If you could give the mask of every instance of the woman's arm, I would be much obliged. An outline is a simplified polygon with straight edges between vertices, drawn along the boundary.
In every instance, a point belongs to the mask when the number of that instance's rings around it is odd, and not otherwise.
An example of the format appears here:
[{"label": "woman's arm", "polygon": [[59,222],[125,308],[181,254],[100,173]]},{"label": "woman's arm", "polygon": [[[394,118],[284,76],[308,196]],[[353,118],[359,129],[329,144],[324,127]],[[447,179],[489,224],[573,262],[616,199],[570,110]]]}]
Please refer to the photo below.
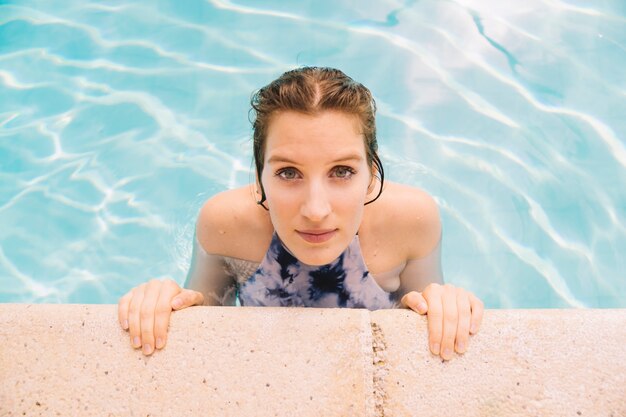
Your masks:
[{"label": "woman's arm", "polygon": [[[401,275],[401,305],[428,316],[429,343],[431,352],[447,360],[452,359],[452,352],[462,353],[466,351],[470,334],[476,334],[482,320],[484,305],[473,293],[449,284],[443,284],[443,275],[441,271],[441,225],[437,205],[431,197],[421,191],[414,194],[412,204],[404,205],[414,209],[404,226],[412,237],[408,248],[413,248],[413,255],[409,255],[407,265]],[[411,239],[408,235],[404,239]]]},{"label": "woman's arm", "polygon": [[441,261],[442,230],[438,207],[433,198],[422,190],[406,187],[400,198],[402,203],[396,205],[403,208],[395,216],[401,237],[399,247],[406,248],[406,264],[400,275],[400,286],[398,291],[401,298],[412,291],[422,292],[429,284],[435,283],[440,284],[444,283]]},{"label": "woman's arm", "polygon": [[204,306],[234,306],[236,295],[236,283],[234,278],[228,271],[224,257],[219,255],[210,254],[205,251],[194,233],[193,251],[190,266],[184,286],[185,288],[197,291],[204,295]]},{"label": "woman's arm", "polygon": [[433,283],[444,284],[441,260],[441,237],[430,253],[418,259],[409,259],[400,275],[400,294],[404,295],[409,292],[414,291],[422,292],[428,285]]}]

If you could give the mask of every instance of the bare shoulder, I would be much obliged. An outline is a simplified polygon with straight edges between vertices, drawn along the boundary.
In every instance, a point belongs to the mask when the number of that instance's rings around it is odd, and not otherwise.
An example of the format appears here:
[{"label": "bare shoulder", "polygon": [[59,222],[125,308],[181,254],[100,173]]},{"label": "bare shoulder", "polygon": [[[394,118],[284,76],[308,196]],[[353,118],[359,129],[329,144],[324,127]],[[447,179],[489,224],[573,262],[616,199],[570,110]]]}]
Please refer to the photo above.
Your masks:
[{"label": "bare shoulder", "polygon": [[390,239],[389,243],[398,249],[402,248],[408,259],[417,259],[428,255],[439,242],[441,235],[441,223],[438,206],[434,199],[425,191],[419,188],[392,182],[385,182],[385,188],[379,200],[372,204],[372,212],[377,220],[373,222],[376,226],[376,230]]},{"label": "bare shoulder", "polygon": [[243,187],[218,193],[206,201],[199,212],[196,228],[196,234],[201,245],[208,253],[250,260],[257,260],[261,259],[271,239],[273,229],[266,211],[255,203],[254,189],[249,185]]}]

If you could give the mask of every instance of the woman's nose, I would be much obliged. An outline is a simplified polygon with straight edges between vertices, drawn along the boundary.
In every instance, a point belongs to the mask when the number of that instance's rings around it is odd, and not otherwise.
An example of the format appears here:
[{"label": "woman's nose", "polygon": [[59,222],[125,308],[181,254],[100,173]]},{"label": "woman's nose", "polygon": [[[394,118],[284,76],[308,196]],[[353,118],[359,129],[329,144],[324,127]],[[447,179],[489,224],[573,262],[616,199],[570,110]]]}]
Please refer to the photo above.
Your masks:
[{"label": "woman's nose", "polygon": [[312,183],[308,188],[301,206],[301,215],[314,222],[318,222],[322,220],[331,213],[331,205],[328,196],[327,190],[319,183]]}]

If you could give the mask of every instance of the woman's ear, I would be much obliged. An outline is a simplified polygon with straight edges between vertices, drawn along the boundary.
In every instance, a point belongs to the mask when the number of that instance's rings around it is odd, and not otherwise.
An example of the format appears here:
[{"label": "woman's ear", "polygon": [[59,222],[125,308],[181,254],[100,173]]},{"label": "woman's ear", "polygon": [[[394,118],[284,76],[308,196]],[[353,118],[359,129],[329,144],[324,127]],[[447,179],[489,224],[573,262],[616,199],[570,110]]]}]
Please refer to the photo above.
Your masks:
[{"label": "woman's ear", "polygon": [[266,199],[265,192],[262,186],[262,184],[258,175],[256,175],[255,187],[255,191],[256,195],[255,197],[257,204],[267,211],[269,211],[269,209],[264,203]]},{"label": "woman's ear", "polygon": [[260,198],[262,194],[261,192],[261,188],[259,176],[257,171],[255,171],[255,192],[259,197]]},{"label": "woman's ear", "polygon": [[375,188],[377,178],[376,174],[377,170],[374,164],[372,164],[370,168],[370,182],[367,189],[367,195],[371,194],[374,190]]}]

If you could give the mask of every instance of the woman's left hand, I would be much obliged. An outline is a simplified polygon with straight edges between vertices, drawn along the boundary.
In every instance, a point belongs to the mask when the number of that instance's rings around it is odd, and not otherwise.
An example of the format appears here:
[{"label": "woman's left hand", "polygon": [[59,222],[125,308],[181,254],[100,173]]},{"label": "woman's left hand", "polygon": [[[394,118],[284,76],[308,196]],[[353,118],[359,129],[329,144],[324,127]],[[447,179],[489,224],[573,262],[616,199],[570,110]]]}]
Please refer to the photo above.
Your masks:
[{"label": "woman's left hand", "polygon": [[483,316],[484,306],[483,302],[470,292],[449,284],[441,285],[436,282],[427,286],[423,292],[412,291],[406,294],[401,301],[402,305],[422,314],[428,314],[429,343],[431,352],[436,355],[440,355],[445,360],[451,360],[454,350],[458,353],[464,353],[467,348],[470,334],[474,335],[478,332]]}]

